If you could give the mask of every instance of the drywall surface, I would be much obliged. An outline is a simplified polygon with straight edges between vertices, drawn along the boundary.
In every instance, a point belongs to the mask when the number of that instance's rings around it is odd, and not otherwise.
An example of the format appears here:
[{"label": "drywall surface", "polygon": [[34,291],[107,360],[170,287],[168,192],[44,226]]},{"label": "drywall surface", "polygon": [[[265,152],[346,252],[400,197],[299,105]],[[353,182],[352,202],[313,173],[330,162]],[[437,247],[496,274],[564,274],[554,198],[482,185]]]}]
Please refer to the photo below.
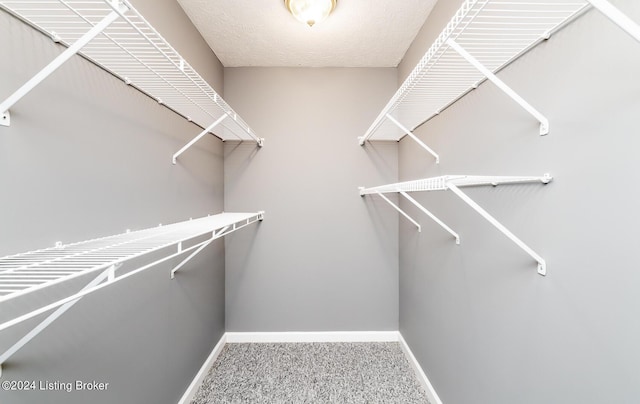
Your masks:
[{"label": "drywall surface", "polygon": [[398,300],[397,214],[383,202],[360,197],[357,187],[397,180],[397,143],[358,146],[357,137],[363,134],[397,86],[395,69],[339,68],[225,68],[225,97],[266,141],[261,149],[250,143],[225,143],[225,207],[234,206],[240,210],[265,209],[266,218],[259,228],[229,236],[226,240],[227,302],[227,331],[310,331],[397,330]]},{"label": "drywall surface", "polygon": [[132,4],[145,18],[208,83],[217,93],[223,96],[223,78],[224,70],[222,64],[200,34],[184,11],[176,0],[130,0]]},{"label": "drywall surface", "polygon": [[[200,131],[197,127],[80,57],[74,57],[12,108],[11,127],[0,127],[0,182],[3,194],[0,212],[0,256],[53,246],[58,241],[69,243],[203,216],[223,210],[223,142],[210,135],[181,156],[176,166],[171,164],[171,155]],[[35,381],[36,391],[0,391],[0,402],[16,404],[37,403],[176,403],[224,331],[224,243],[220,240],[202,252],[170,281],[170,269],[180,261],[175,259],[86,297],[4,364],[1,381]],[[5,38],[0,59],[0,97],[6,97],[62,51],[62,47],[6,13],[0,11],[0,37]],[[91,279],[84,278],[72,285],[0,305],[0,322],[59,296],[62,290],[77,290]],[[39,322],[32,320],[0,333],[0,352],[4,351]],[[75,391],[75,381],[109,383],[105,391]],[[71,393],[66,391],[67,382],[74,384]]]},{"label": "drywall surface", "polygon": [[[638,317],[640,278],[637,254],[640,196],[637,188],[639,143],[637,118],[640,107],[640,45],[594,9],[499,73],[501,78],[551,120],[551,134],[540,138],[536,121],[491,84],[487,82],[416,131],[419,137],[441,155],[440,166],[409,138],[400,141],[399,172],[401,181],[447,174],[503,175],[540,175],[549,171],[555,178],[548,186],[542,184],[468,188],[464,191],[548,261],[548,276],[537,275],[535,262],[451,192],[414,194],[415,198],[461,235],[461,246],[457,246],[448,234],[406,202],[401,205],[423,224],[422,234],[406,221],[400,220],[400,330],[445,404],[488,403],[634,403],[640,396],[640,324]],[[634,1],[611,1],[640,23],[640,4]],[[442,27],[451,15],[425,23]]]}]

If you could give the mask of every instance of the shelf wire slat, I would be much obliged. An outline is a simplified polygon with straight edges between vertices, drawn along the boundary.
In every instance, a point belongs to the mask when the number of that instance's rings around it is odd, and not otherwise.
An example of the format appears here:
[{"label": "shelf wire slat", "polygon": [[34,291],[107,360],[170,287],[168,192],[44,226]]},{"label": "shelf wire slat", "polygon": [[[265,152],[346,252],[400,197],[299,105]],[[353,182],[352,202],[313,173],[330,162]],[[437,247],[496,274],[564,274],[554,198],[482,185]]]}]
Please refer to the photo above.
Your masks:
[{"label": "shelf wire slat", "polygon": [[[358,138],[361,145],[370,140],[399,140],[406,136],[418,141],[417,137],[411,132],[440,113],[486,80],[490,80],[540,122],[540,135],[549,133],[549,123],[543,115],[494,75],[499,71],[585,12],[592,6],[640,42],[640,26],[625,15],[606,0],[567,0],[560,2],[544,0],[466,0],[371,125],[363,136]],[[439,156],[420,140],[419,145],[439,160]]]},{"label": "shelf wire slat", "polygon": [[409,195],[410,192],[451,191],[534,259],[538,264],[538,274],[545,276],[547,271],[546,261],[537,253],[468,196],[459,189],[463,187],[490,185],[494,186],[506,184],[539,183],[548,184],[553,178],[547,173],[542,176],[485,176],[449,175],[420,179],[367,188],[361,187],[359,191],[361,196],[370,195],[376,195],[380,196],[395,209],[420,229],[418,222],[383,195],[389,193],[396,193],[401,195],[433,220],[454,237],[456,244],[460,244],[460,236],[453,230],[416,200]]},{"label": "shelf wire slat", "polygon": [[65,0],[18,1],[0,0],[0,7],[51,37],[55,41],[67,46],[65,57],[58,57],[26,84],[0,104],[1,124],[10,126],[9,109],[50,74],[73,55],[78,53],[182,116],[204,128],[209,128],[212,123],[224,117],[215,133],[223,140],[255,141],[261,147],[264,139],[257,137],[246,123],[142,16],[128,1],[104,0],[87,0],[83,1]]},{"label": "shelf wire slat", "polygon": [[[128,231],[122,234],[8,256],[0,258],[0,305],[10,300],[29,295],[57,285],[67,283],[79,277],[96,275],[82,290],[1,323],[0,331],[7,329],[39,315],[56,310],[8,350],[0,356],[0,375],[2,365],[7,359],[83,297],[167,261],[188,254],[170,272],[171,279],[175,278],[176,272],[213,241],[253,223],[264,220],[264,211],[254,213],[223,213],[202,218],[136,231]],[[135,259],[154,253],[153,261],[122,274],[119,270],[122,265]]]}]

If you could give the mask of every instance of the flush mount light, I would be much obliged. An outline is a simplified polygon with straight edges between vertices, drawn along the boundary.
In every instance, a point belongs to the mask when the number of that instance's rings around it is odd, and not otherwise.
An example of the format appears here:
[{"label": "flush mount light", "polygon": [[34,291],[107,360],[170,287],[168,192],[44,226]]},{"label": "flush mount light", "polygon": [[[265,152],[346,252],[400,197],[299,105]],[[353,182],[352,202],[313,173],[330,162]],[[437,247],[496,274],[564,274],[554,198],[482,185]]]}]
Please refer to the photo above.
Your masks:
[{"label": "flush mount light", "polygon": [[311,27],[327,18],[336,6],[337,0],[285,0],[285,5],[295,18]]}]

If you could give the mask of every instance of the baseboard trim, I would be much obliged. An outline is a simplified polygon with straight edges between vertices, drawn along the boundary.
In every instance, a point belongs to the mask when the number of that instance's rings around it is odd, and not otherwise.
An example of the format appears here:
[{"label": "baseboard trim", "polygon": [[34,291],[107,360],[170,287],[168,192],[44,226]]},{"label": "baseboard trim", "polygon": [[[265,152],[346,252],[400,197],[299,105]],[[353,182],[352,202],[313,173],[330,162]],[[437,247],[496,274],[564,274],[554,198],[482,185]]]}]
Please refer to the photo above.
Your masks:
[{"label": "baseboard trim", "polygon": [[410,349],[400,332],[398,332],[398,339],[402,349],[405,354],[419,381],[423,387],[431,404],[443,404],[439,397],[422,368]]},{"label": "baseboard trim", "polygon": [[227,343],[284,343],[317,342],[397,342],[399,335],[397,331],[360,331],[346,332],[340,331],[338,332],[227,332],[226,337]]},{"label": "baseboard trim", "polygon": [[178,403],[179,404],[189,404],[192,400],[200,387],[204,379],[221,352],[227,341],[226,332],[220,339],[213,349],[209,356],[203,364],[201,368],[196,375]]}]

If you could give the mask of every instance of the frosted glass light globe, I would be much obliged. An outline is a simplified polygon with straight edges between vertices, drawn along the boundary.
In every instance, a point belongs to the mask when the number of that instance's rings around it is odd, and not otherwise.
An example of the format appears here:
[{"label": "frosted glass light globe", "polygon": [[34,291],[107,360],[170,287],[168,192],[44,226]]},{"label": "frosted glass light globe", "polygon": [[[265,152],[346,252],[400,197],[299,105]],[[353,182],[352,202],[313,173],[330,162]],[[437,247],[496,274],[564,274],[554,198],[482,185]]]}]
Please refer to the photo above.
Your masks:
[{"label": "frosted glass light globe", "polygon": [[286,6],[295,18],[311,27],[327,18],[336,6],[337,0],[285,0],[285,4]]}]

